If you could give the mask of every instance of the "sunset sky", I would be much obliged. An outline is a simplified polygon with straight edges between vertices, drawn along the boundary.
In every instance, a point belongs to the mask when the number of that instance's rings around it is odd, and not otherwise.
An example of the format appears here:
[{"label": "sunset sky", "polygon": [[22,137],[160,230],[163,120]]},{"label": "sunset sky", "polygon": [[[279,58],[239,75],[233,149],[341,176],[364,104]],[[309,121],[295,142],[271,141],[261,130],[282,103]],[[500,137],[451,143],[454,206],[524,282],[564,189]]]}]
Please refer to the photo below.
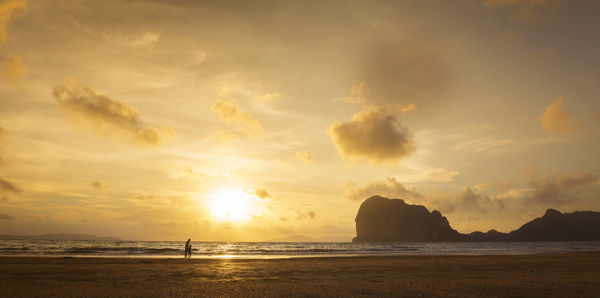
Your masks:
[{"label": "sunset sky", "polygon": [[0,0],[0,234],[84,233],[138,240],[227,240],[250,241],[283,240],[350,241],[355,234],[354,218],[361,202],[375,193],[441,211],[459,232],[494,229],[507,232],[553,208],[565,212],[580,210],[600,211],[600,1],[505,0],[403,1],[186,1]]}]

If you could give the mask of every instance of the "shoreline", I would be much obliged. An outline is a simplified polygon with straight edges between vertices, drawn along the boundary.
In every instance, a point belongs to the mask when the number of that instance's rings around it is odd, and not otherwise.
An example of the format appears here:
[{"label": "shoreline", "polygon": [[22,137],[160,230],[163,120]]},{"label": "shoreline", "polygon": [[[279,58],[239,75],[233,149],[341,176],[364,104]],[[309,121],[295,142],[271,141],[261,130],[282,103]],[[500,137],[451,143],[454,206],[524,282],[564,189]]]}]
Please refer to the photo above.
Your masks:
[{"label": "shoreline", "polygon": [[328,296],[469,296],[600,296],[600,252],[579,252],[573,253],[523,255],[433,256],[373,256],[272,259],[194,259],[174,258],[69,258],[47,257],[0,257],[0,291],[6,296],[173,296]]}]

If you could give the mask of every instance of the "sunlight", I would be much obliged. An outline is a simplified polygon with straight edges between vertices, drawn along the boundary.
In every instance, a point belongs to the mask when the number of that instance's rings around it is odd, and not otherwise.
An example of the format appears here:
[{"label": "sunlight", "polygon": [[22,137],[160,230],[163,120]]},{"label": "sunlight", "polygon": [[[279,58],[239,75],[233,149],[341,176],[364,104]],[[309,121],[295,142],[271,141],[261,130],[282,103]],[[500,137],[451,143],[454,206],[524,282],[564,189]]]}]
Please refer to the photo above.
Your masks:
[{"label": "sunlight", "polygon": [[256,210],[255,198],[251,195],[241,189],[220,189],[211,194],[207,203],[210,213],[215,219],[223,221],[233,221],[239,222],[249,220]]}]

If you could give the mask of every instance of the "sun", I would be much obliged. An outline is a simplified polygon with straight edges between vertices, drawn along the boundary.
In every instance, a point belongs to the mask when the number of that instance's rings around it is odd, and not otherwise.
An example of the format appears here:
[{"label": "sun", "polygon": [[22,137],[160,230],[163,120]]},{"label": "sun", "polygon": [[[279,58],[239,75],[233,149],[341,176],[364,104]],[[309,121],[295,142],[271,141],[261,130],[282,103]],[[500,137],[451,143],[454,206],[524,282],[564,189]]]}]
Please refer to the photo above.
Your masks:
[{"label": "sun", "polygon": [[256,210],[255,197],[241,189],[221,189],[214,192],[209,196],[207,204],[210,213],[215,219],[223,221],[232,221],[241,222],[250,219]]}]

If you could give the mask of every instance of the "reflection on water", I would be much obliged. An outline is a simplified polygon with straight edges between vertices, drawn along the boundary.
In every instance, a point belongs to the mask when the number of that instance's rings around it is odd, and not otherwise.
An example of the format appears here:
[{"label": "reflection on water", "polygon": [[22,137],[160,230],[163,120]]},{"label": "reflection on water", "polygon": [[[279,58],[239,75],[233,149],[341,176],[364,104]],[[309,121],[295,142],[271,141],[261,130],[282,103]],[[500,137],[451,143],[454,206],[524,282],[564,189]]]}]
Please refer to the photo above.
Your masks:
[{"label": "reflection on water", "polygon": [[[213,258],[224,259],[247,258],[282,258],[320,256],[324,257],[343,256],[419,255],[487,255],[510,254],[529,254],[586,251],[600,251],[600,242],[489,242],[433,243],[411,242],[381,243],[299,242],[193,242],[193,258]],[[184,241],[59,241],[37,240],[0,240],[0,255],[61,256],[130,257],[183,257]]]}]

